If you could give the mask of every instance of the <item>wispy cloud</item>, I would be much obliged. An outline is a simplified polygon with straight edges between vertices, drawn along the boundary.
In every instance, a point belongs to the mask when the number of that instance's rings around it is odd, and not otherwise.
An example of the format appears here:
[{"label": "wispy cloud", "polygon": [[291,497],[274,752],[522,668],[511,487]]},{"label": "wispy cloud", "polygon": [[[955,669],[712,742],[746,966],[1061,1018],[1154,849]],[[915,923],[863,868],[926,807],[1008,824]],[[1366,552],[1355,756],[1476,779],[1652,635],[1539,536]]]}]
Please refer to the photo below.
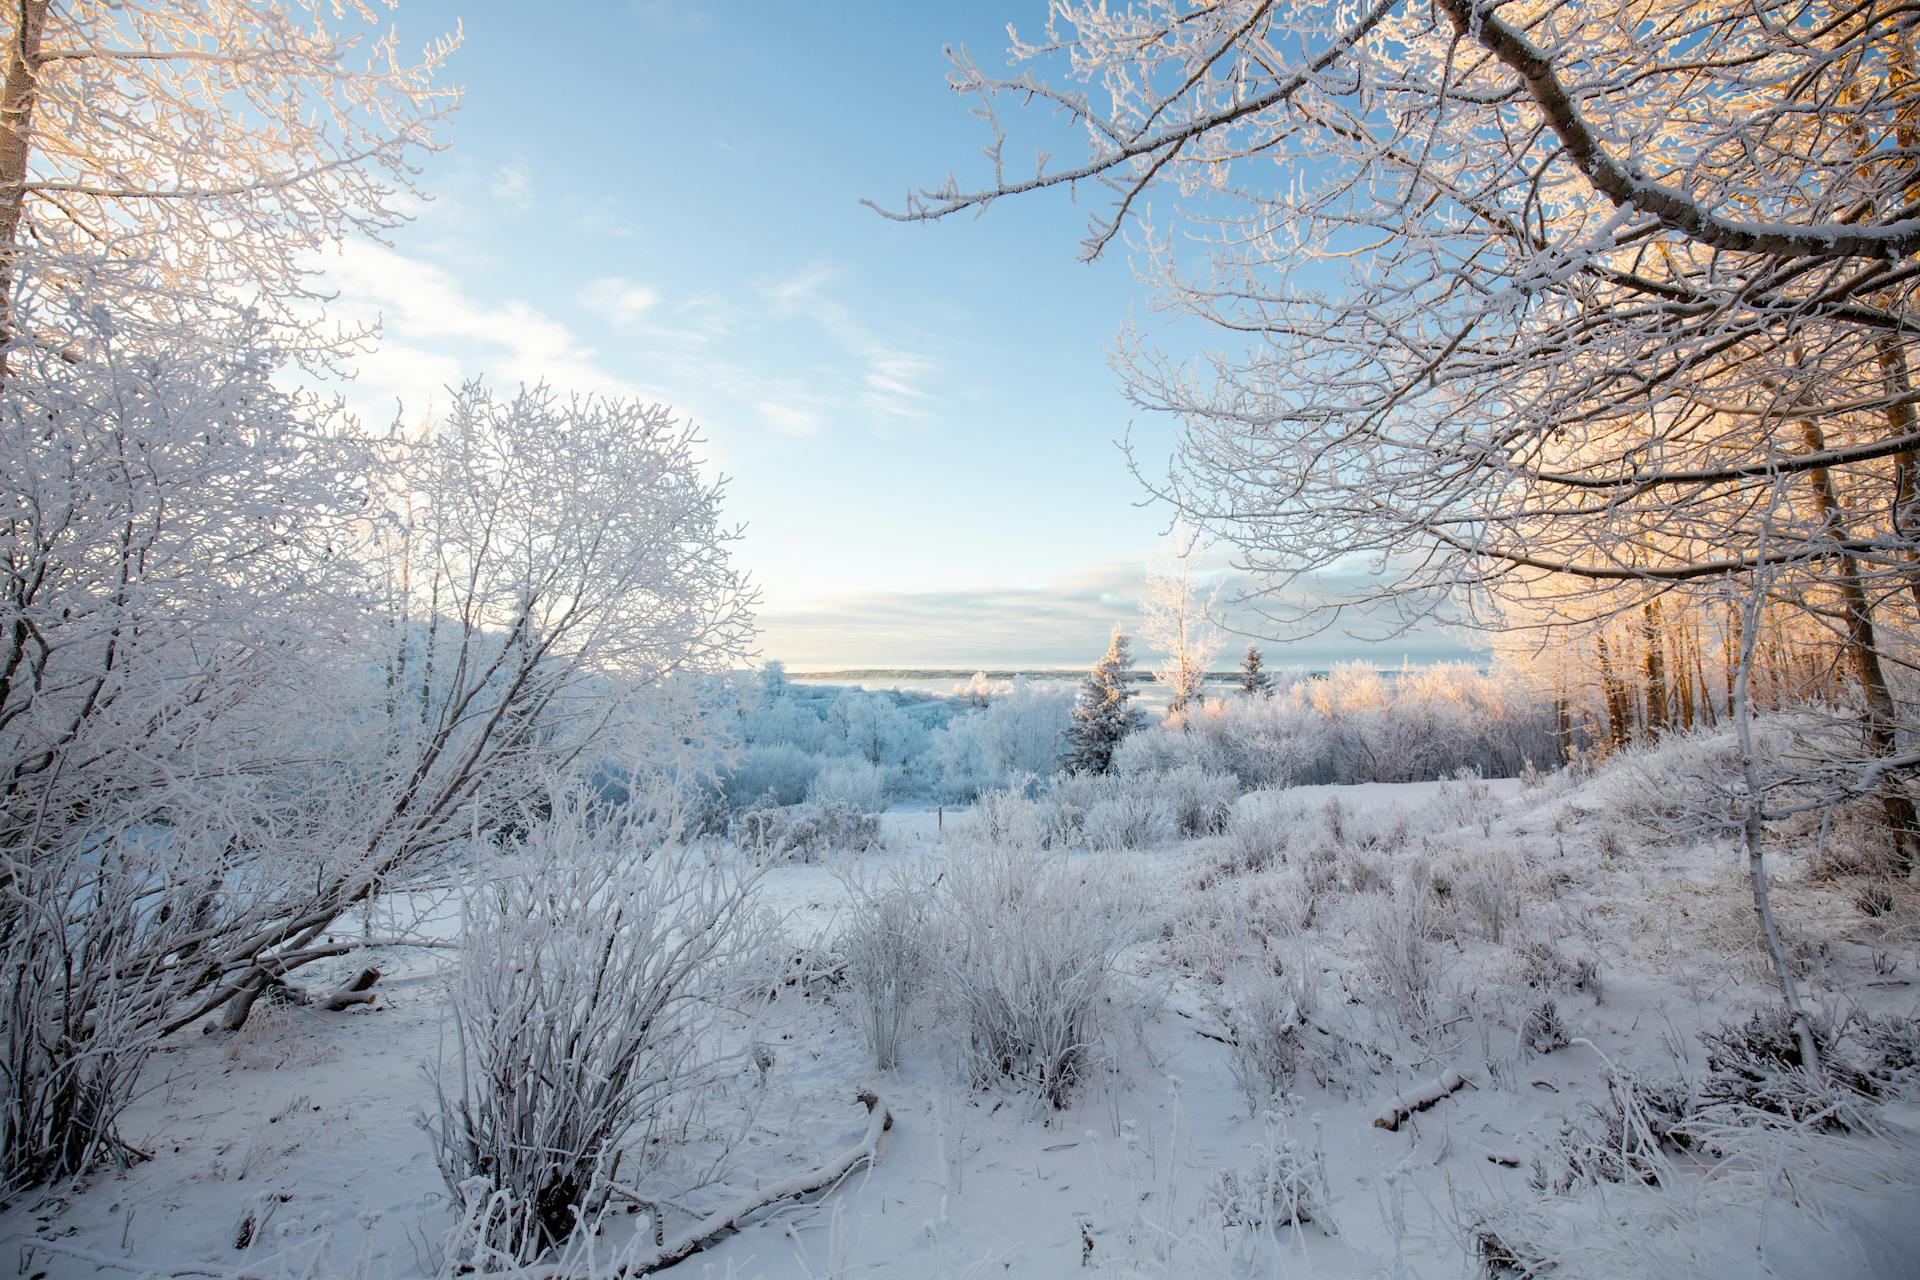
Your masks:
[{"label": "wispy cloud", "polygon": [[380,321],[384,335],[376,350],[359,360],[349,398],[365,412],[385,413],[396,400],[415,410],[440,398],[444,387],[484,373],[507,382],[548,382],[563,390],[671,401],[671,397],[608,371],[596,350],[560,320],[523,301],[488,302],[473,295],[447,269],[376,244],[352,241],[325,262],[326,285],[339,296],[329,309],[336,318],[357,323]]},{"label": "wispy cloud", "polygon": [[764,292],[775,316],[806,318],[832,337],[841,348],[859,363],[857,402],[867,410],[888,418],[918,420],[926,418],[931,395],[923,384],[938,372],[938,364],[931,357],[878,337],[830,289],[835,274],[827,264],[815,263],[770,285]]},{"label": "wispy cloud", "polygon": [[632,328],[657,307],[661,298],[657,290],[624,277],[610,276],[594,280],[581,292],[580,301],[587,309],[622,329]]},{"label": "wispy cloud", "polygon": [[526,166],[518,162],[511,162],[497,167],[493,172],[489,186],[489,193],[496,202],[514,209],[523,209],[529,207],[533,201],[534,187],[532,176]]},{"label": "wispy cloud", "polygon": [[790,401],[762,400],[753,404],[753,409],[760,419],[776,432],[791,436],[810,436],[818,433],[825,422],[823,415],[818,411]]},{"label": "wispy cloud", "polygon": [[[867,666],[932,667],[1080,667],[1098,658],[1115,623],[1132,632],[1137,626],[1145,563],[1094,563],[1043,586],[851,593],[795,608],[773,608],[761,613],[764,652],[798,669]],[[1388,644],[1363,644],[1341,629],[1261,643],[1272,666],[1320,667],[1355,657],[1385,663],[1453,660],[1472,656],[1460,638],[1426,625]],[[1227,605],[1218,620],[1238,634],[1275,635],[1276,627],[1251,609]],[[1227,601],[1243,583],[1228,581],[1220,599]],[[1221,662],[1233,661],[1232,645]]]}]

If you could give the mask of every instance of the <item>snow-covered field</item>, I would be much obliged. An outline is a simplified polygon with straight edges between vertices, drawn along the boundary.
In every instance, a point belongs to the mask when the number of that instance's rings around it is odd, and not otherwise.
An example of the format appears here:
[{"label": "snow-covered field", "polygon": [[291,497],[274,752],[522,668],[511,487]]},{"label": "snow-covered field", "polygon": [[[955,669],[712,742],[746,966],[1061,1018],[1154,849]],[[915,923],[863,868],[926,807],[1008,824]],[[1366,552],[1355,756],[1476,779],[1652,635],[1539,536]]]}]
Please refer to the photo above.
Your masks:
[{"label": "snow-covered field", "polygon": [[[874,1156],[823,1193],[774,1205],[665,1275],[747,1277],[1032,1277],[1114,1275],[1459,1276],[1499,1263],[1515,1276],[1909,1276],[1920,1251],[1920,1110],[1889,1083],[1846,1130],[1783,1123],[1727,1105],[1697,1114],[1690,1139],[1649,1146],[1613,1133],[1638,1177],[1606,1177],[1608,1100],[1635,1089],[1629,1120],[1656,1116],[1656,1084],[1684,1077],[1698,1097],[1714,1069],[1700,1034],[1778,1002],[1756,943],[1747,886],[1730,846],[1662,834],[1673,820],[1645,780],[1619,768],[1591,780],[1314,787],[1242,797],[1227,832],[1149,849],[1060,853],[1075,875],[1134,912],[1079,1087],[1056,1113],[1031,1088],[970,1080],[956,1014],[933,996],[916,1007],[896,1071],[876,1071],[835,946],[850,914],[848,881],[905,865],[934,887],[976,846],[976,815],[949,806],[886,814],[885,847],[834,862],[772,867],[760,889],[784,936],[767,989],[724,1033],[741,1058],[716,1092],[669,1128],[642,1190],[665,1205],[669,1230],[860,1142],[869,1118],[855,1094],[872,1089],[894,1117]],[[157,1058],[122,1129],[152,1160],[18,1200],[0,1219],[5,1255],[24,1275],[413,1276],[436,1272],[454,1213],[418,1118],[432,1099],[423,1066],[446,1049],[444,988],[456,951],[408,948],[378,953],[380,1000],[342,1013],[265,1009],[238,1035],[183,1034]],[[1830,1021],[1887,1014],[1913,1025],[1920,925],[1909,896],[1869,916],[1844,888],[1788,870],[1777,889],[1784,930],[1812,996]],[[594,1245],[608,1261],[646,1243],[641,1213],[615,1213]],[[418,934],[452,937],[449,903],[427,897],[402,904]],[[1376,1123],[1420,1102],[1396,1129]]]}]

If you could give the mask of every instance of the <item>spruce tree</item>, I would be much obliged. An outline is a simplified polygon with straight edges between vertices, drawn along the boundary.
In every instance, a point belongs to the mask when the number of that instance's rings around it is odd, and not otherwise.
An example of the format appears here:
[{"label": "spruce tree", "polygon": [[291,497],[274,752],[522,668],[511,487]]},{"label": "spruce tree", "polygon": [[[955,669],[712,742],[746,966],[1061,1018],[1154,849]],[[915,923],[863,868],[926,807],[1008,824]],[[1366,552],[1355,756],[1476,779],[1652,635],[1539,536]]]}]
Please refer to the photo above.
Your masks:
[{"label": "spruce tree", "polygon": [[1139,723],[1139,710],[1131,705],[1132,691],[1129,686],[1132,662],[1128,638],[1117,624],[1113,629],[1109,649],[1081,683],[1067,735],[1068,747],[1063,759],[1064,766],[1073,772],[1103,774],[1110,771],[1115,748]]},{"label": "spruce tree", "polygon": [[1240,681],[1241,690],[1246,696],[1271,697],[1271,676],[1263,670],[1261,653],[1250,643],[1246,648],[1241,666]]}]

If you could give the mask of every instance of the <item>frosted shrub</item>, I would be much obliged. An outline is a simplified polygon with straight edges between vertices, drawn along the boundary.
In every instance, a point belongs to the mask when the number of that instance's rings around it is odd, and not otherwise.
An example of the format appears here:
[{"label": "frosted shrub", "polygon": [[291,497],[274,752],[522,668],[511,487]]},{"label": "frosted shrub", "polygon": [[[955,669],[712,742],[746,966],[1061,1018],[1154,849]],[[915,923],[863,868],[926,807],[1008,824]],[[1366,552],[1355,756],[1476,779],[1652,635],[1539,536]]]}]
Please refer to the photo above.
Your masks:
[{"label": "frosted shrub", "polygon": [[1155,789],[1135,784],[1137,780],[1114,777],[1101,780],[1108,784],[1086,810],[1082,825],[1085,842],[1091,847],[1110,850],[1144,848],[1173,842],[1179,835],[1177,816],[1163,795]]},{"label": "frosted shrub", "polygon": [[1439,962],[1433,944],[1431,889],[1411,877],[1389,894],[1377,895],[1368,905],[1361,922],[1373,975],[1402,1024],[1417,1036],[1433,1022]]},{"label": "frosted shrub", "polygon": [[1533,1054],[1545,1054],[1570,1045],[1571,1038],[1557,1002],[1550,997],[1529,1011],[1521,1023],[1520,1042]]},{"label": "frosted shrub", "polygon": [[827,761],[809,784],[806,797],[811,803],[837,802],[863,813],[879,813],[885,809],[897,771],[856,757]]},{"label": "frosted shrub", "polygon": [[1728,1023],[1700,1035],[1707,1050],[1707,1070],[1698,1090],[1702,1105],[1728,1111],[1739,1121],[1759,1112],[1825,1130],[1857,1129],[1862,1125],[1861,1100],[1873,1092],[1872,1082],[1836,1053],[1836,1038],[1831,1028],[1817,1017],[1811,1021],[1812,1037],[1822,1065],[1820,1079],[1809,1074],[1786,1010],[1768,1006],[1755,1011],[1744,1023]]},{"label": "frosted shrub", "polygon": [[729,806],[737,811],[757,804],[792,805],[803,801],[822,767],[822,759],[796,746],[785,744],[748,746],[722,775],[722,784]]},{"label": "frosted shrub", "polygon": [[1006,787],[1024,775],[1043,776],[1053,771],[1065,750],[1065,735],[1074,699],[1072,686],[1019,681],[993,696],[983,711],[960,716],[932,735],[930,750],[941,793],[965,801],[984,789]]},{"label": "frosted shrub", "polygon": [[[1744,794],[1744,779],[1737,740],[1732,732],[1708,730],[1668,734],[1652,745],[1635,745],[1607,762],[1586,789],[1606,817],[1668,837],[1738,826]],[[1784,732],[1766,723],[1756,726],[1756,750],[1763,758],[1778,759],[1789,749]]]},{"label": "frosted shrub", "polygon": [[1427,807],[1428,825],[1435,830],[1471,826],[1485,826],[1500,809],[1500,802],[1494,799],[1487,783],[1471,770],[1461,770],[1438,788],[1438,793]]},{"label": "frosted shrub", "polygon": [[1223,1013],[1231,1040],[1229,1065],[1252,1110],[1258,1110],[1291,1091],[1306,1054],[1307,1008],[1301,992],[1282,980],[1256,980],[1233,994]]},{"label": "frosted shrub", "polygon": [[1276,820],[1267,807],[1245,803],[1253,797],[1243,797],[1231,808],[1225,828],[1226,842],[1232,869],[1241,872],[1257,872],[1286,861],[1289,825]]},{"label": "frosted shrub", "polygon": [[735,816],[732,835],[737,846],[767,861],[790,859],[806,862],[817,861],[833,852],[863,852],[882,844],[879,818],[840,800],[828,799],[815,804],[750,809]]},{"label": "frosted shrub", "polygon": [[665,1111],[712,1080],[711,1032],[733,993],[729,977],[765,943],[754,911],[756,878],[711,863],[662,832],[629,822],[593,829],[575,806],[530,831],[509,874],[465,894],[461,960],[450,989],[454,1054],[431,1070],[435,1110],[424,1122],[440,1172],[471,1221],[462,1263],[483,1270],[529,1262],[600,1215],[616,1163],[626,1179],[643,1175],[652,1145],[647,1138]]},{"label": "frosted shrub", "polygon": [[1101,1032],[1100,1018],[1112,992],[1119,952],[1138,939],[1142,926],[1142,903],[1130,884],[1116,879],[1110,867],[1070,863],[1065,856],[1029,847],[976,845],[960,852],[948,870],[940,906],[946,915],[947,952],[940,976],[943,998],[965,1033],[970,1073],[978,1086],[1003,1078],[1033,1087],[1052,1109],[1064,1108],[1082,1079]]},{"label": "frosted shrub", "polygon": [[1152,783],[1163,795],[1181,834],[1191,837],[1217,834],[1226,829],[1233,805],[1241,791],[1233,774],[1221,772],[1209,773],[1194,765],[1188,765],[1158,776]]},{"label": "frosted shrub", "polygon": [[1280,1227],[1314,1223],[1327,1235],[1338,1234],[1330,1210],[1331,1196],[1324,1152],[1317,1134],[1311,1146],[1291,1137],[1285,1121],[1270,1111],[1263,1116],[1262,1135],[1251,1144],[1252,1164],[1244,1169],[1224,1169],[1217,1172],[1206,1189],[1206,1204],[1224,1226],[1270,1235]]},{"label": "frosted shrub", "polygon": [[1512,857],[1485,851],[1476,851],[1458,860],[1451,869],[1449,903],[1459,920],[1481,938],[1494,943],[1502,942],[1509,926],[1518,924],[1520,913],[1519,889],[1522,872]]},{"label": "frosted shrub", "polygon": [[899,1043],[915,1005],[926,992],[933,973],[936,940],[932,935],[931,890],[924,877],[913,877],[897,869],[886,878],[870,883],[847,877],[851,911],[840,945],[848,988],[859,1005],[862,1028],[879,1069],[888,1070],[897,1065]]},{"label": "frosted shrub", "polygon": [[1910,1014],[1904,1017],[1892,1016],[1883,1017],[1861,1016],[1849,1030],[1851,1038],[1860,1046],[1863,1072],[1876,1088],[1883,1092],[1897,1092],[1920,1078],[1920,1023]]},{"label": "frosted shrub", "polygon": [[1541,991],[1584,992],[1598,1004],[1603,995],[1603,982],[1597,962],[1588,957],[1569,957],[1549,940],[1522,937],[1512,948],[1518,976],[1527,986]]},{"label": "frosted shrub", "polygon": [[1112,772],[1123,775],[1166,774],[1185,769],[1211,774],[1231,772],[1232,751],[1226,740],[1219,736],[1194,732],[1166,723],[1149,731],[1132,734],[1115,749]]},{"label": "frosted shrub", "polygon": [[1670,1178],[1669,1152],[1686,1150],[1694,1145],[1688,1126],[1695,1107],[1687,1083],[1677,1076],[1661,1080],[1648,1080],[1608,1068],[1606,1100],[1588,1104],[1582,1116],[1565,1124],[1545,1152],[1536,1156],[1530,1178],[1536,1189],[1565,1193],[1577,1186],[1607,1182],[1658,1185]]},{"label": "frosted shrub", "polygon": [[1034,798],[1026,792],[1026,779],[1016,779],[1013,787],[982,792],[974,809],[973,827],[978,839],[985,844],[1043,848],[1067,848],[1079,843],[1081,816],[1077,809],[1050,794]]},{"label": "frosted shrub", "polygon": [[1388,679],[1366,664],[1341,664],[1325,677],[1302,680],[1266,699],[1222,698],[1185,717],[1180,727],[1164,726],[1129,741],[1123,759],[1137,769],[1163,771],[1186,764],[1233,772],[1246,787],[1427,780],[1451,777],[1464,768],[1486,776],[1514,776],[1529,764],[1560,759],[1550,701],[1504,674],[1485,675],[1462,663],[1403,669]]},{"label": "frosted shrub", "polygon": [[[133,1095],[138,1072],[160,1038],[138,1015],[146,984],[165,972],[160,958],[186,943],[193,921],[152,910],[156,892],[162,888],[155,851],[122,838],[93,849],[64,849],[38,863],[14,865],[0,894],[0,984],[0,1200],[26,1185],[80,1173],[101,1158],[137,1159],[137,1153],[117,1136],[116,1120]],[[181,884],[181,902],[213,901],[211,884]]]},{"label": "frosted shrub", "polygon": [[895,694],[851,689],[839,694],[829,705],[826,720],[839,754],[853,754],[877,765],[902,765],[928,748],[929,731],[913,717]]}]

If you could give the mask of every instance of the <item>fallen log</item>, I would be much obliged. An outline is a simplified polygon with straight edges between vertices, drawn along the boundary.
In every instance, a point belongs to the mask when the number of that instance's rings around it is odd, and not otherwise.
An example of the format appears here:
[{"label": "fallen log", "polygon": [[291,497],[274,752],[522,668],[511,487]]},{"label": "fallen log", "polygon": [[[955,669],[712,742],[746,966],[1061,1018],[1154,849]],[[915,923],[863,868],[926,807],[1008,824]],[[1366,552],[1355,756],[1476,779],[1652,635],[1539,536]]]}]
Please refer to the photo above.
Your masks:
[{"label": "fallen log", "polygon": [[339,1012],[357,1004],[371,1004],[377,996],[371,989],[382,975],[379,969],[370,966],[365,968],[351,981],[320,1000],[321,1007],[328,1011]]},{"label": "fallen log", "polygon": [[1396,1095],[1380,1108],[1372,1122],[1375,1127],[1394,1131],[1414,1113],[1428,1108],[1469,1083],[1466,1077],[1456,1070],[1448,1070],[1435,1079],[1420,1083]]}]

